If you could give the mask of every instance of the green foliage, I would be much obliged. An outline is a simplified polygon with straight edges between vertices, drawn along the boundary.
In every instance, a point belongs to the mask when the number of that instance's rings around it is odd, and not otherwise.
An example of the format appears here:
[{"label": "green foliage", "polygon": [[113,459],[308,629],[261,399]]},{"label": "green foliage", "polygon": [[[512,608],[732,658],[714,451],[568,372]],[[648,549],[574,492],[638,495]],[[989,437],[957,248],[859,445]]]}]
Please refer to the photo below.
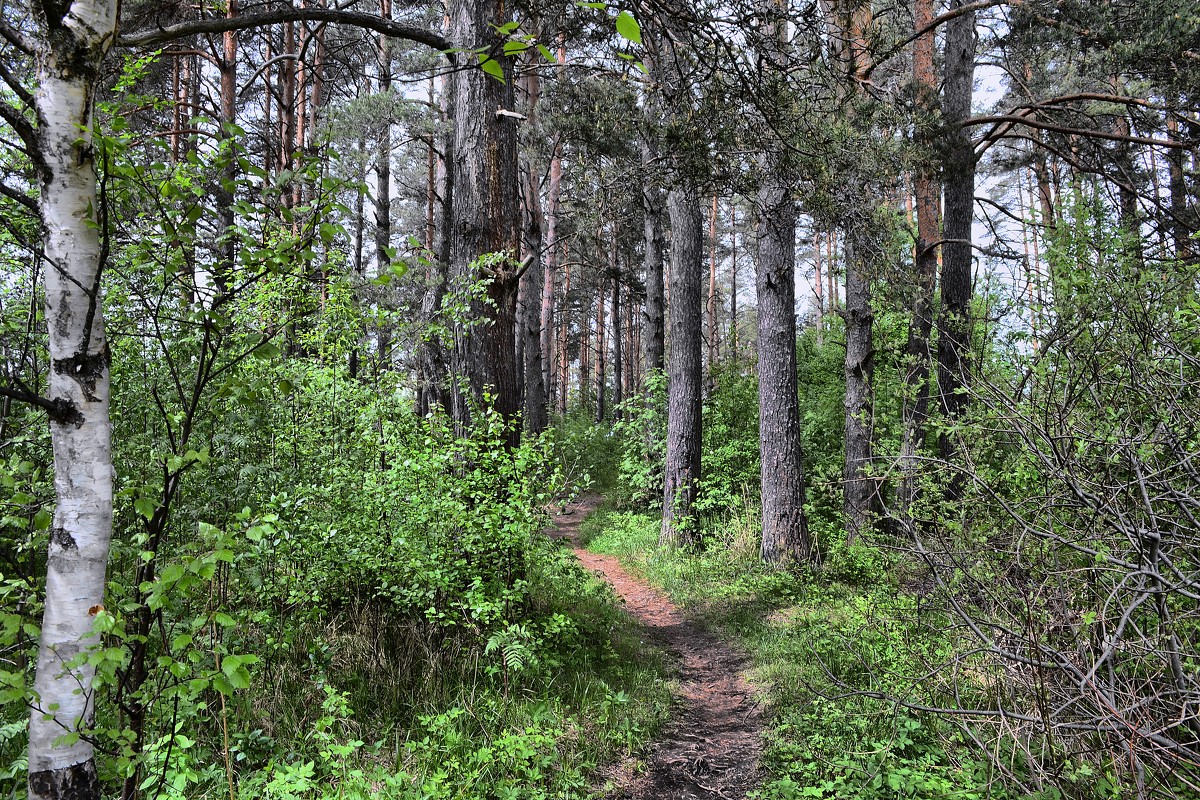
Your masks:
[{"label": "green foliage", "polygon": [[753,375],[743,373],[739,365],[734,364],[715,369],[713,377],[714,387],[703,408],[702,433],[704,441],[702,449],[702,477],[695,510],[700,517],[724,517],[758,495],[760,477],[757,381]]},{"label": "green foliage", "polygon": [[657,548],[658,521],[655,517],[608,511],[587,520],[582,530],[591,550],[613,554],[658,585],[707,623],[751,653],[754,681],[764,689],[773,711],[765,762],[770,774],[758,796],[770,800],[798,798],[1009,797],[992,784],[987,766],[958,735],[954,727],[931,715],[907,712],[878,697],[890,695],[919,702],[936,702],[942,687],[935,681],[925,686],[912,680],[952,652],[956,642],[946,627],[947,616],[891,585],[883,556],[865,544],[839,548],[830,554],[828,567],[816,575],[769,569],[758,561],[756,548],[744,546],[741,519],[720,528],[705,552],[665,551]]}]

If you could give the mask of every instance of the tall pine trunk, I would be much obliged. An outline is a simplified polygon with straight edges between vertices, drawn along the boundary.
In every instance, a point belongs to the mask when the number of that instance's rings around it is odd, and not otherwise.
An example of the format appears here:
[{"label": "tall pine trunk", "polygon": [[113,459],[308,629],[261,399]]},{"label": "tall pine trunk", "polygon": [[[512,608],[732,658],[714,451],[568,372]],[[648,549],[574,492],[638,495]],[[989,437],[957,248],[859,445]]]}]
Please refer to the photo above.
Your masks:
[{"label": "tall pine trunk", "polygon": [[[970,305],[972,293],[972,232],[976,156],[968,130],[962,125],[970,116],[976,46],[975,13],[969,11],[946,24],[945,77],[943,95],[943,114],[947,129],[944,135],[944,238],[941,280],[941,306],[938,322],[938,387],[941,410],[948,419],[955,419],[965,411],[967,399],[965,392],[969,384],[971,333]],[[955,448],[950,436],[943,434],[938,441],[941,455],[945,460],[951,457]],[[952,481],[950,496],[957,494],[957,481]],[[962,5],[961,0],[955,0],[954,7]]]},{"label": "tall pine trunk", "polygon": [[[451,40],[469,60],[453,75],[454,133],[452,157],[454,174],[450,255],[451,275],[455,281],[487,280],[487,301],[471,301],[471,315],[478,323],[461,333],[454,352],[455,374],[467,378],[474,401],[482,406],[490,405],[505,421],[514,422],[521,408],[520,373],[516,358],[516,305],[519,274],[515,264],[520,226],[516,121],[498,111],[514,112],[513,60],[497,52],[495,58],[504,76],[503,82],[487,74],[475,62],[473,52],[496,51],[497,29],[507,21],[507,6],[500,0],[455,0],[450,4]],[[460,427],[470,423],[469,409],[460,402],[455,411]],[[514,427],[508,437],[509,446],[516,445],[520,431]],[[498,254],[484,265],[478,260],[487,254]]]},{"label": "tall pine trunk", "polygon": [[845,241],[845,301],[843,315],[846,333],[844,420],[845,461],[844,466],[844,511],[847,541],[852,542],[866,529],[876,508],[878,495],[871,471],[873,430],[873,413],[872,390],[874,366],[874,350],[872,340],[873,315],[868,270],[868,250],[856,226],[861,223],[851,222]]},{"label": "tall pine trunk", "polygon": [[763,158],[766,173],[757,198],[757,269],[759,408],[759,436],[761,459],[762,527],[761,558],[769,564],[805,560],[813,555],[804,511],[805,493],[797,379],[795,304],[795,254],[796,210],[778,153]]},{"label": "tall pine trunk", "polygon": [[[898,497],[899,512],[906,514],[916,496],[919,457],[925,443],[930,391],[929,382],[932,359],[931,345],[933,303],[938,261],[940,186],[928,150],[932,144],[922,125],[917,132],[917,144],[924,148],[914,176],[914,185],[917,237],[914,252],[913,292],[909,331],[905,352],[900,468],[901,476]],[[914,41],[913,62],[913,79],[919,118],[933,119],[937,106],[937,82],[934,64],[934,30],[923,31],[933,20],[933,0],[914,0],[914,25],[916,32],[925,31]]]},{"label": "tall pine trunk", "polygon": [[[795,299],[795,249],[797,211],[785,158],[777,144],[759,158],[762,176],[755,206],[756,224],[756,291],[758,311],[758,343],[760,478],[762,502],[761,559],[772,564],[806,560],[815,555],[810,540],[804,508],[805,489],[797,378]],[[773,79],[781,77],[786,66],[786,20],[777,17],[774,3],[764,2],[760,12],[765,17],[760,42],[760,67]]]},{"label": "tall pine trunk", "polygon": [[668,201],[672,235],[670,258],[670,326],[671,336],[668,371],[668,429],[665,466],[663,519],[660,543],[667,546],[695,546],[699,544],[698,533],[692,519],[701,473],[702,335],[703,224],[699,192],[685,181],[670,191]]}]

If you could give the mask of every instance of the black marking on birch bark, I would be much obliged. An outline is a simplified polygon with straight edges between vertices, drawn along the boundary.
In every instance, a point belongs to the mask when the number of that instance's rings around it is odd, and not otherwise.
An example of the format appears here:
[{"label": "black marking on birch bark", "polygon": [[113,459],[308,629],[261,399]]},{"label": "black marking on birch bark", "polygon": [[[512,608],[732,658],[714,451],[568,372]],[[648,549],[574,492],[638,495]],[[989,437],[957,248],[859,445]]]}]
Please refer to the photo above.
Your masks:
[{"label": "black marking on birch bark", "polygon": [[29,774],[29,797],[33,800],[44,798],[52,798],[56,800],[100,800],[100,786],[93,760],[89,760],[64,768],[34,772]]},{"label": "black marking on birch bark", "polygon": [[78,546],[72,535],[63,528],[57,527],[51,530],[50,539],[52,543],[57,545],[64,550],[78,550]]},{"label": "black marking on birch bark", "polygon": [[83,425],[85,418],[73,401],[67,398],[56,398],[49,401],[46,408],[48,415],[52,421],[65,425],[72,425],[77,428]]},{"label": "black marking on birch bark", "polygon": [[96,383],[109,367],[111,359],[110,351],[106,347],[103,352],[94,354],[80,352],[68,358],[54,360],[53,365],[54,371],[58,374],[70,377],[78,383],[83,391],[85,399],[91,402],[99,402],[100,398],[95,395]]}]

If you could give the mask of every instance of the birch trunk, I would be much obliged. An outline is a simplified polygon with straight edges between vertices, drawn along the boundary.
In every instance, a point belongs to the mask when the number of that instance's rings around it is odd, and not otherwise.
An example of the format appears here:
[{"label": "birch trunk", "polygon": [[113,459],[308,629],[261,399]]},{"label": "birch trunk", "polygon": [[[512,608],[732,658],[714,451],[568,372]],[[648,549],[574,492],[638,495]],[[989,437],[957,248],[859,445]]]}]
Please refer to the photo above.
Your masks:
[{"label": "birch trunk", "polygon": [[50,424],[54,457],[56,505],[49,545],[45,602],[29,729],[29,798],[71,798],[89,800],[100,796],[92,744],[83,738],[56,745],[58,738],[90,728],[94,714],[93,667],[71,665],[78,655],[97,642],[92,624],[103,603],[106,565],[112,528],[113,474],[111,447],[109,350],[106,342],[100,290],[102,251],[91,134],[95,78],[116,31],[116,0],[79,0],[68,8],[46,4],[45,9],[60,9],[62,17],[38,20],[46,29],[39,57],[37,99],[40,200],[44,229],[46,314],[51,362],[48,395],[55,407]]}]

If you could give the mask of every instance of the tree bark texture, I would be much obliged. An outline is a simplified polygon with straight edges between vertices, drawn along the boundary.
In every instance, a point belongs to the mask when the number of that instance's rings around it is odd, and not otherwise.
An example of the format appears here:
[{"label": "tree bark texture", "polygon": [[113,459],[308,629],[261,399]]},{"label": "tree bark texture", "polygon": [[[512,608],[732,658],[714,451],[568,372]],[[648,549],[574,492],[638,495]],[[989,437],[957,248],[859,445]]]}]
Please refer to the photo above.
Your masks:
[{"label": "tree bark texture", "polygon": [[715,371],[719,356],[718,344],[717,283],[717,217],[719,209],[718,197],[713,194],[709,219],[709,256],[708,293],[706,307],[706,337],[707,353],[706,376],[706,392],[711,394],[715,386]]},{"label": "tree bark texture", "polygon": [[[898,502],[901,513],[905,513],[915,498],[918,459],[925,442],[930,391],[929,382],[932,358],[931,344],[933,304],[938,262],[940,187],[933,165],[926,160],[932,154],[924,151],[914,175],[914,185],[917,237],[914,252],[913,291],[909,332],[905,350],[904,385]],[[914,42],[913,59],[913,79],[919,118],[934,119],[937,108],[937,81],[934,64],[934,30],[925,31],[934,18],[933,0],[914,0],[914,29],[923,32]],[[933,144],[921,126],[918,130],[918,144],[925,151]]]},{"label": "tree bark texture", "polygon": [[[514,259],[518,249],[520,218],[518,198],[519,183],[516,121],[496,112],[514,110],[513,71],[512,60],[496,52],[496,60],[506,76],[502,83],[470,63],[454,73],[454,140],[452,154],[454,176],[450,266],[452,279],[461,287],[481,278],[487,281],[487,302],[471,301],[471,316],[475,323],[462,333],[455,347],[455,374],[466,377],[475,403],[492,406],[507,422],[515,421],[521,407],[519,366],[516,362],[516,308],[518,276]],[[506,5],[498,0],[456,0],[450,4],[451,38],[456,48],[492,50],[497,45],[495,29],[507,22]],[[469,411],[461,406],[455,411],[460,425],[469,424]],[[500,254],[485,266],[478,261],[486,254]],[[514,428],[508,443],[515,446],[520,434]]]},{"label": "tree bark texture", "polygon": [[795,304],[795,253],[796,207],[778,163],[781,158],[773,153],[764,159],[767,172],[757,198],[757,268],[759,411],[759,433],[761,460],[762,521],[761,558],[770,564],[810,559],[812,552],[804,509],[805,490],[797,379]]},{"label": "tree bark texture", "polygon": [[871,515],[876,505],[877,493],[874,479],[870,474],[872,454],[873,418],[872,388],[874,364],[874,351],[872,341],[873,313],[871,304],[868,268],[869,249],[858,240],[859,232],[852,226],[846,237],[844,318],[846,333],[846,353],[844,365],[846,388],[844,400],[845,461],[844,466],[844,515],[848,542],[853,542],[870,523]]},{"label": "tree bark texture", "polygon": [[541,258],[543,229],[543,216],[537,177],[531,170],[527,173],[525,199],[526,210],[525,249],[530,264],[520,279],[521,334],[524,377],[524,419],[526,431],[534,435],[542,433],[548,425],[546,387],[544,383],[542,337],[542,305],[545,277],[545,269]]},{"label": "tree bark texture", "polygon": [[[613,274],[613,283],[611,313],[611,319],[613,351],[613,403],[614,413],[618,413],[624,398],[625,378],[624,349],[623,345],[624,333],[621,314],[621,303],[622,287],[619,271]],[[614,241],[614,250],[616,245]]]},{"label": "tree bark texture", "polygon": [[663,370],[665,363],[665,327],[664,262],[665,241],[663,225],[664,190],[656,184],[650,166],[656,157],[652,143],[644,142],[642,146],[643,177],[641,190],[643,211],[643,239],[644,243],[643,268],[645,277],[646,297],[644,316],[645,335],[644,340],[644,362],[647,373]]},{"label": "tree bark texture", "polygon": [[664,509],[660,543],[667,546],[698,546],[696,526],[690,524],[701,478],[702,343],[703,224],[700,195],[694,186],[685,184],[670,190],[668,201],[672,235],[670,257],[670,324],[671,336],[668,372],[668,428],[664,482]]},{"label": "tree bark texture", "polygon": [[[520,278],[519,303],[522,312],[520,321],[522,344],[521,349],[524,374],[524,421],[526,430],[533,435],[540,435],[548,426],[547,384],[544,371],[545,355],[543,348],[543,310],[546,270],[542,258],[544,221],[539,182],[533,163],[528,163],[525,170],[525,219],[524,244],[528,266]],[[536,130],[537,108],[540,95],[540,82],[536,71],[531,71],[526,78],[526,123],[532,130]]]},{"label": "tree bark texture", "polygon": [[[941,410],[950,419],[960,416],[966,406],[965,388],[969,384],[971,333],[970,305],[972,292],[972,232],[976,156],[968,130],[963,125],[970,115],[977,38],[974,13],[970,12],[955,18],[946,24],[945,77],[943,95],[943,114],[947,128],[944,134],[944,238],[941,280],[941,307],[938,322],[938,384]],[[949,458],[954,450],[949,436],[942,435],[939,442],[942,458]],[[955,0],[955,6],[961,5],[961,0]]]},{"label": "tree bark texture", "polygon": [[94,85],[101,64],[116,32],[117,8],[116,0],[79,0],[68,7],[50,4],[38,6],[56,16],[37,20],[45,30],[38,61],[36,138],[45,261],[45,308],[51,364],[48,393],[55,410],[50,412],[56,505],[50,534],[44,609],[34,685],[36,699],[29,722],[28,795],[34,800],[66,797],[92,800],[100,797],[92,743],[85,738],[56,746],[56,738],[90,727],[94,713],[93,666],[67,666],[99,639],[92,631],[96,615],[102,611],[107,559],[112,530],[113,478],[111,442],[109,353],[101,304],[102,230],[92,143]]},{"label": "tree bark texture", "polygon": [[[606,397],[607,367],[607,341],[606,318],[607,313],[606,298],[606,285],[609,277],[602,273],[599,281],[596,305],[596,333],[595,374],[594,380],[596,391],[595,421],[601,424],[607,417]],[[613,262],[611,257],[615,251],[610,249],[610,270]]]}]

